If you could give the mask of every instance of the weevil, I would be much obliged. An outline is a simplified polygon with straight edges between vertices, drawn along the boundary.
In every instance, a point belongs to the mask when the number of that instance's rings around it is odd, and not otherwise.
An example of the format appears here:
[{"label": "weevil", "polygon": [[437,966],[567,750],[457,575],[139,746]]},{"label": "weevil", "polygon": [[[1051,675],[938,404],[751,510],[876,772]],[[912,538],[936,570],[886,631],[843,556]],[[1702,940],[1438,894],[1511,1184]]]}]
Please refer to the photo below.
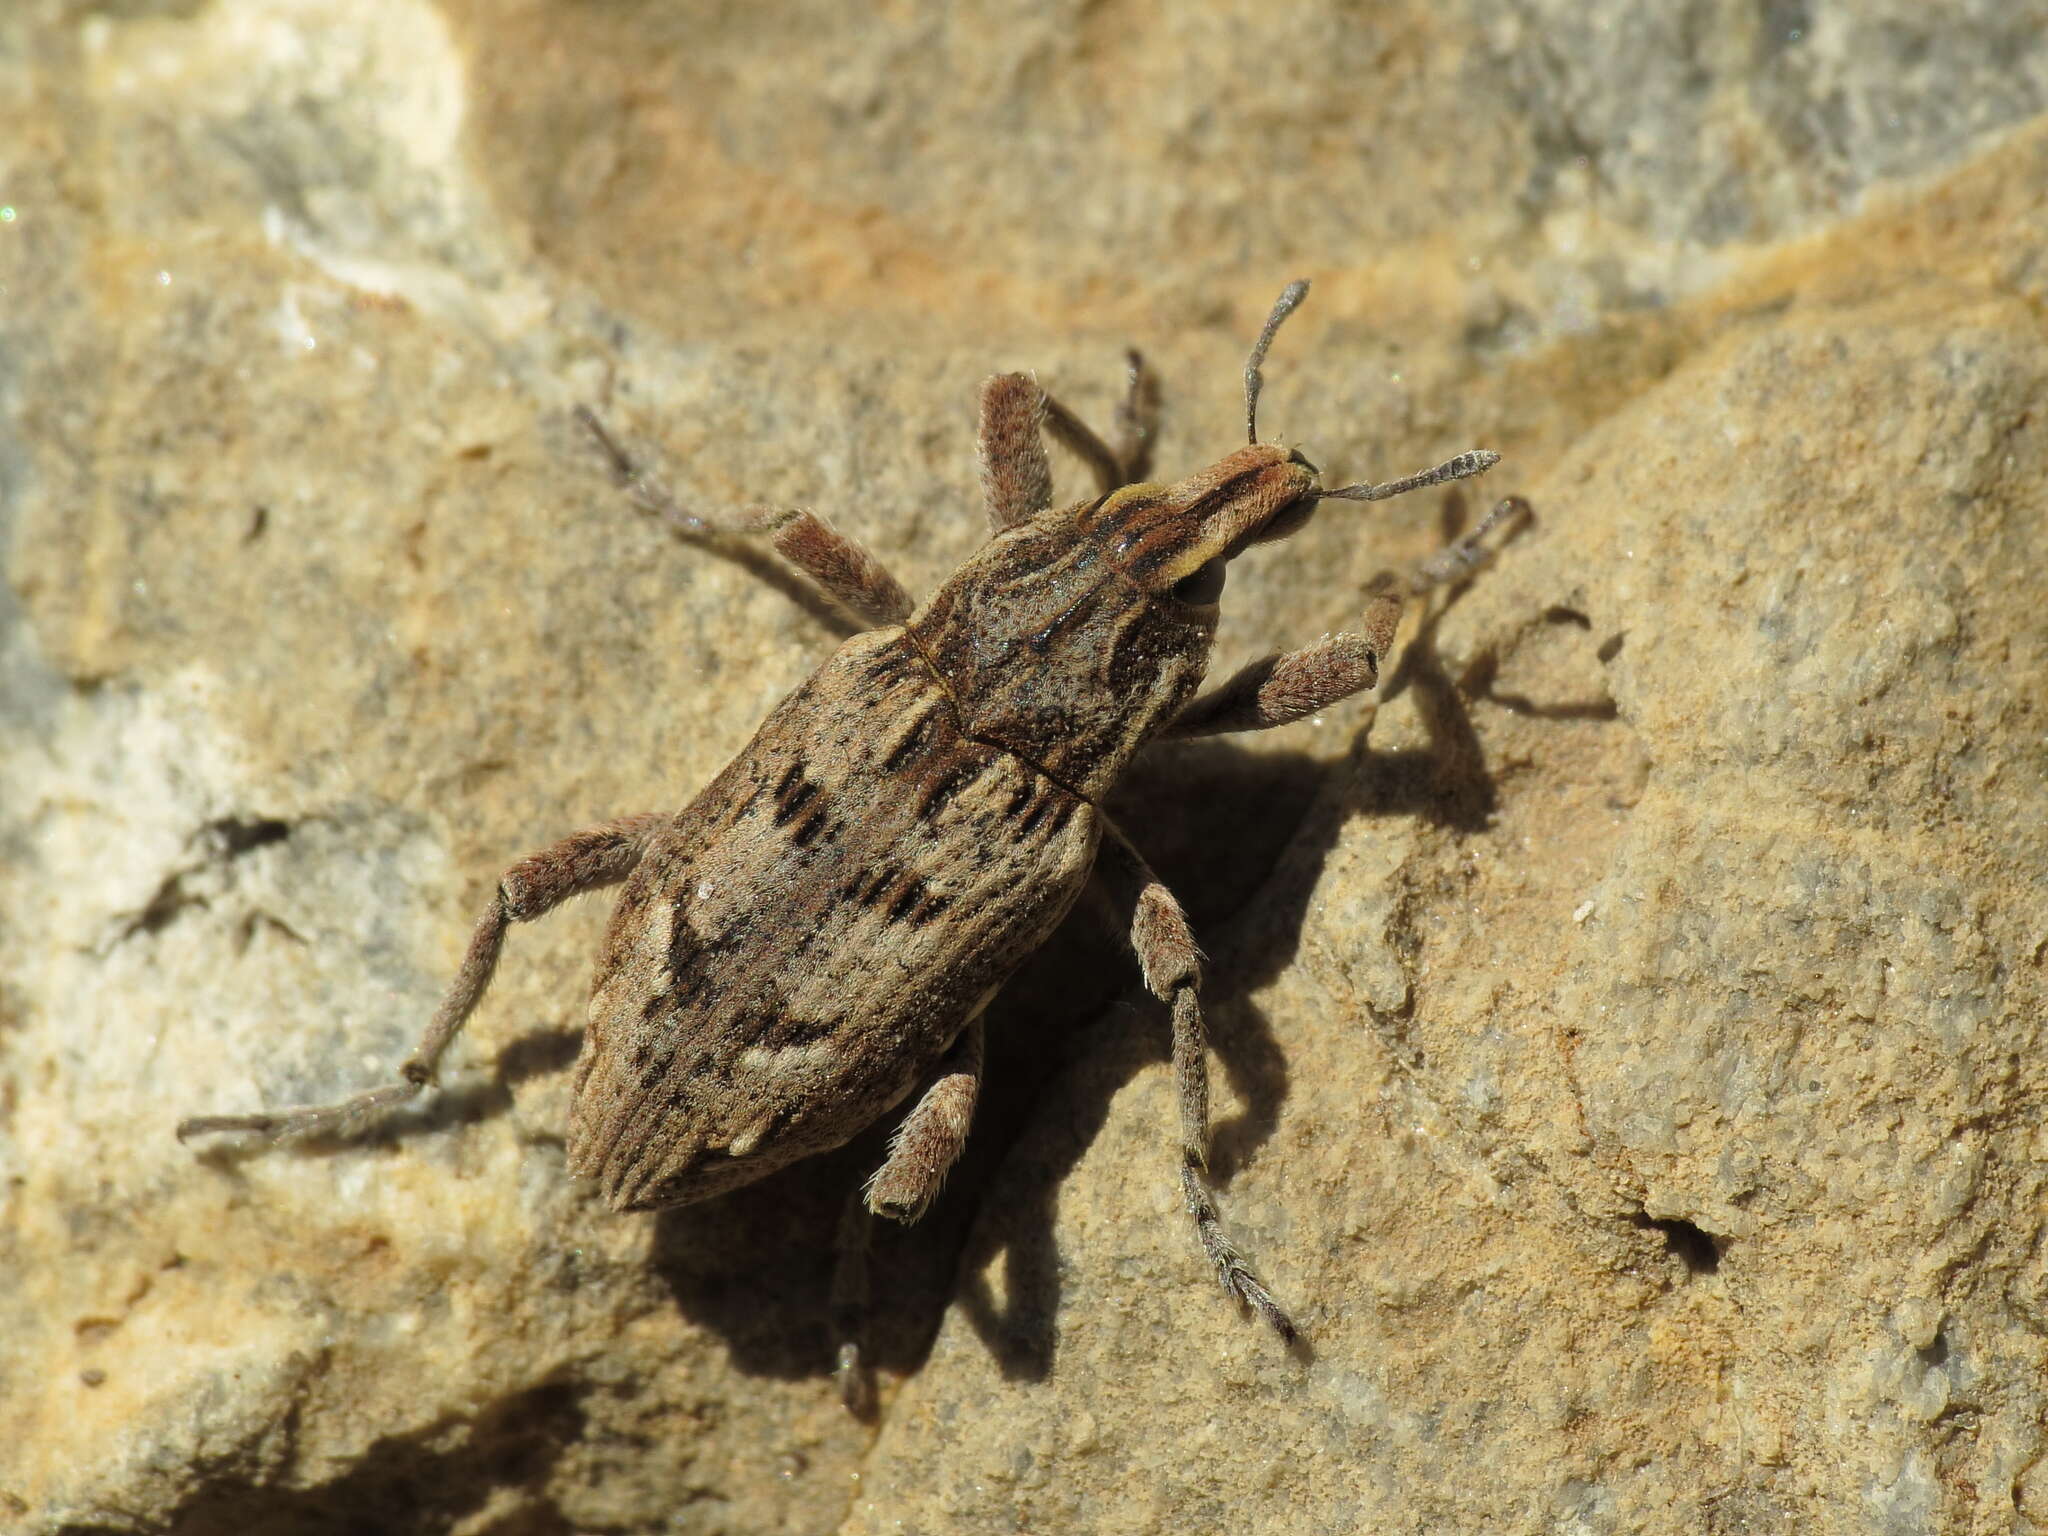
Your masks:
[{"label": "weevil", "polygon": [[[810,512],[754,512],[723,519],[691,513],[633,465],[592,413],[579,413],[635,501],[689,530],[754,531],[866,624],[771,713],[742,752],[680,812],[633,815],[585,829],[509,867],[492,892],[455,978],[396,1082],[331,1105],[184,1120],[177,1133],[301,1134],[343,1128],[420,1092],[488,986],[507,930],[578,894],[624,882],[597,961],[570,1112],[566,1162],[623,1212],[698,1202],[843,1143],[909,1100],[881,1166],[850,1204],[837,1299],[857,1293],[870,1217],[917,1220],[963,1150],[979,1086],[984,1005],[1098,878],[1114,901],[1147,991],[1168,1009],[1179,1112],[1177,1184],[1201,1250],[1227,1292],[1291,1342],[1295,1326],[1226,1235],[1204,1177],[1208,1122],[1200,953],[1181,906],[1102,807],[1135,755],[1157,739],[1280,727],[1376,684],[1404,599],[1388,586],[1369,591],[1361,634],[1339,634],[1254,664],[1202,693],[1228,563],[1248,548],[1296,532],[1322,500],[1374,501],[1484,472],[1498,455],[1474,450],[1402,480],[1325,489],[1304,454],[1257,440],[1262,361],[1279,326],[1308,290],[1297,281],[1276,302],[1245,364],[1246,445],[1173,485],[1145,481],[1156,394],[1136,353],[1114,449],[1023,374],[994,375],[981,388],[978,447],[991,537],[918,608],[869,551]],[[1100,494],[1061,509],[1052,506],[1048,435],[1093,467]],[[1483,537],[1514,505],[1506,503],[1413,583],[1416,589],[1476,564]],[[860,1392],[858,1346],[844,1343],[839,1362],[849,1402]]]}]

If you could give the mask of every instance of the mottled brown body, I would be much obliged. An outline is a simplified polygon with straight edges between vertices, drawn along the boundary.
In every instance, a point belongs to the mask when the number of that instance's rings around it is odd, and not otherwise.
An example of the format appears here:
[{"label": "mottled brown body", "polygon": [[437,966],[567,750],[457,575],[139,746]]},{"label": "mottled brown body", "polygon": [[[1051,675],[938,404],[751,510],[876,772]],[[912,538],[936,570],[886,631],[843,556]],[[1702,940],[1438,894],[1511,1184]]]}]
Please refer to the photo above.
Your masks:
[{"label": "mottled brown body", "polygon": [[[506,870],[476,926],[461,968],[397,1083],[324,1107],[185,1120],[179,1135],[238,1130],[273,1135],[339,1128],[419,1092],[489,984],[507,930],[582,892],[625,881],[598,962],[572,1102],[567,1161],[619,1209],[642,1210],[698,1201],[845,1142],[908,1101],[883,1164],[848,1210],[835,1301],[849,1338],[840,1358],[849,1404],[859,1400],[858,1329],[869,1213],[913,1221],[936,1195],[968,1136],[982,1065],[981,1012],[991,995],[1066,915],[1094,873],[1120,915],[1147,989],[1169,1009],[1179,1108],[1179,1188],[1203,1252],[1225,1289],[1291,1340],[1294,1326],[1226,1237],[1206,1184],[1207,1084],[1198,948],[1179,904],[1101,807],[1103,798],[1151,740],[1282,726],[1373,685],[1402,607],[1399,593],[1375,590],[1359,634],[1338,634],[1251,665],[1200,698],[1228,562],[1249,547],[1297,530],[1323,499],[1374,500],[1485,470],[1495,456],[1470,452],[1405,480],[1324,490],[1302,455],[1256,441],[1259,366],[1274,331],[1307,289],[1294,283],[1278,302],[1246,365],[1248,444],[1173,485],[1136,483],[1148,458],[1155,394],[1136,354],[1115,449],[1021,374],[995,375],[981,390],[981,478],[993,537],[918,609],[874,556],[810,511],[754,511],[716,521],[686,511],[633,468],[592,416],[584,418],[638,502],[686,530],[755,533],[869,624],[776,709],[737,758],[679,813],[628,816],[572,835]],[[1044,436],[1055,436],[1095,471],[1100,495],[1054,511]],[[1470,570],[1495,516],[1417,577],[1414,591]]]},{"label": "mottled brown body", "polygon": [[706,1197],[848,1140],[909,1094],[1006,977],[1056,926],[1085,886],[1101,831],[1094,807],[1013,753],[969,739],[930,665],[900,627],[856,635],[772,714],[742,753],[656,837],[621,895],[600,957],[570,1124],[569,1163],[625,1210],[671,1205]]}]

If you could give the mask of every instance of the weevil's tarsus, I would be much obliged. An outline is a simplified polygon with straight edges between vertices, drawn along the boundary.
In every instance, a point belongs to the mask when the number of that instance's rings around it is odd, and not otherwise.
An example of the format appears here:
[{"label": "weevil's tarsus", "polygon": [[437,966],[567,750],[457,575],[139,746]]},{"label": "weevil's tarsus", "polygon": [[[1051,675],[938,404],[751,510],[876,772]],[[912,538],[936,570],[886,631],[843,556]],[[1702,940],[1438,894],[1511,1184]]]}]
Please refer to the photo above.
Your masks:
[{"label": "weevil's tarsus", "polygon": [[[1533,511],[1526,499],[1513,495],[1498,502],[1477,525],[1416,567],[1408,579],[1409,592],[1419,596],[1436,587],[1465,580],[1489,563],[1507,543],[1533,518]],[[1488,542],[1496,530],[1504,530],[1499,540]]]},{"label": "weevil's tarsus", "polygon": [[783,558],[871,628],[897,623],[908,617],[914,606],[905,589],[866,547],[810,510],[755,506],[722,517],[687,511],[664,484],[639,468],[588,406],[578,406],[574,413],[609,462],[614,480],[634,504],[686,535],[763,535]]},{"label": "weevil's tarsus", "polygon": [[1046,394],[1044,424],[1053,437],[1088,466],[1101,493],[1107,494],[1127,483],[1123,459],[1071,411],[1054,397]]},{"label": "weevil's tarsus", "polygon": [[569,898],[624,880],[639,863],[655,834],[674,819],[666,813],[644,813],[588,828],[516,863],[505,872],[475,928],[458,972],[410,1058],[400,1067],[400,1081],[331,1104],[252,1114],[191,1117],[176,1126],[178,1139],[217,1133],[248,1133],[270,1140],[329,1133],[355,1126],[414,1097],[434,1079],[440,1061],[490,985],[508,926],[537,919]]},{"label": "weevil's tarsus", "polygon": [[1304,279],[1290,282],[1279,297],[1261,329],[1246,363],[1244,373],[1246,408],[1247,442],[1255,445],[1258,441],[1256,422],[1257,406],[1263,383],[1262,365],[1278,328],[1299,305],[1309,291],[1309,282]]},{"label": "weevil's tarsus", "polygon": [[639,468],[590,407],[578,404],[573,414],[580,425],[589,433],[608,462],[613,480],[636,507],[663,520],[682,533],[694,535],[720,531],[737,531],[722,526],[718,521],[684,510],[666,486]]},{"label": "weevil's tarsus", "polygon": [[865,1356],[865,1336],[871,1301],[870,1254],[874,1219],[864,1190],[856,1187],[845,1200],[835,1238],[835,1263],[829,1305],[834,1333],[838,1341],[834,1375],[842,1405],[857,1418],[866,1421],[874,1415],[876,1395],[872,1368]]},{"label": "weevil's tarsus", "polygon": [[1423,471],[1395,480],[1378,484],[1362,483],[1315,493],[1318,500],[1341,499],[1368,502],[1385,500],[1419,489],[1482,474],[1500,461],[1500,454],[1487,450],[1470,450]]}]

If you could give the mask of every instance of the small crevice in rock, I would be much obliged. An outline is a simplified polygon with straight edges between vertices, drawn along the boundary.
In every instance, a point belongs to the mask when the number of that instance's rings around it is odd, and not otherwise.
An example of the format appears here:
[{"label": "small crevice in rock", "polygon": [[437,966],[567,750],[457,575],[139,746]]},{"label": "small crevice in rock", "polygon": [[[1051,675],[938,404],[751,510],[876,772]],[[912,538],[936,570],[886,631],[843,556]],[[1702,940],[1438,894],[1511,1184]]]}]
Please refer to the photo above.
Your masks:
[{"label": "small crevice in rock", "polygon": [[[228,863],[256,849],[285,840],[291,833],[290,824],[279,819],[226,817],[205,824],[194,839],[205,855],[199,864],[168,873],[140,909],[119,922],[108,950],[140,934],[153,935],[163,930],[187,910],[209,906],[207,894],[194,888],[193,880],[210,864]],[[299,937],[283,923],[268,919],[292,937]],[[253,930],[245,925],[244,942]]]},{"label": "small crevice in rock", "polygon": [[221,856],[235,858],[254,849],[284,840],[289,837],[291,829],[288,823],[274,818],[221,818],[207,825],[204,835],[213,841]]},{"label": "small crevice in rock", "polygon": [[1683,1263],[1689,1275],[1711,1275],[1717,1273],[1726,1241],[1683,1218],[1652,1218],[1645,1212],[1639,1212],[1632,1219],[1632,1224],[1642,1230],[1656,1230],[1663,1234],[1667,1250]]}]

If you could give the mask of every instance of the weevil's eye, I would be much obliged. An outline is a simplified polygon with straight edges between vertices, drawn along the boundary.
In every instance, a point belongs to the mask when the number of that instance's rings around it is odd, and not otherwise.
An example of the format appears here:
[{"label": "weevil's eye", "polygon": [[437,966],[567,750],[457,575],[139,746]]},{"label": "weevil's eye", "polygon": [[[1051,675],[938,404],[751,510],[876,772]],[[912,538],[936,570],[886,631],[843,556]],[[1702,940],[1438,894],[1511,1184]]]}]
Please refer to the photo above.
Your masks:
[{"label": "weevil's eye", "polygon": [[1182,579],[1172,587],[1171,594],[1176,601],[1191,606],[1202,606],[1214,604],[1219,600],[1225,584],[1226,562],[1224,558],[1218,557],[1207,562],[1190,575]]},{"label": "weevil's eye", "polygon": [[1306,469],[1312,474],[1320,475],[1319,467],[1312,462],[1298,449],[1291,449],[1288,456],[1288,462]]}]

